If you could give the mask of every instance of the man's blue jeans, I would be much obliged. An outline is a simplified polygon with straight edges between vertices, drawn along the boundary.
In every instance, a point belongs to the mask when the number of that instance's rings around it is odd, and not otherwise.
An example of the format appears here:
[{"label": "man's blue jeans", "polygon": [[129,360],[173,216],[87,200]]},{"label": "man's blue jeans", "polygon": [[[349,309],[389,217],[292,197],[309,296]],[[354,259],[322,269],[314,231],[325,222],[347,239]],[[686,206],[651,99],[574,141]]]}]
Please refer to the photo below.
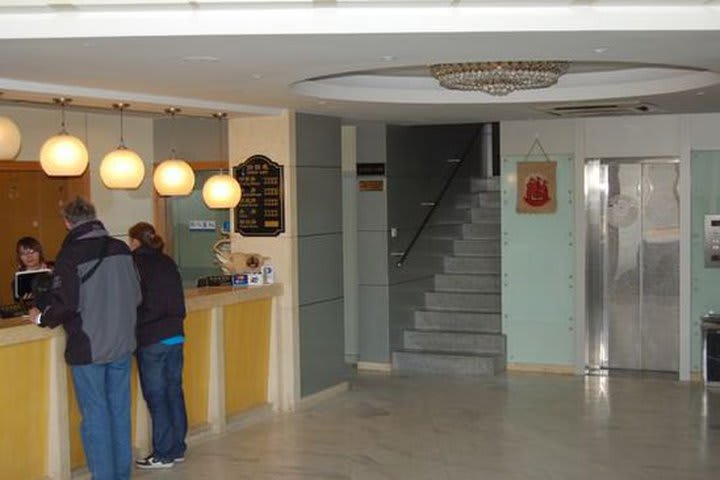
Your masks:
[{"label": "man's blue jeans", "polygon": [[183,352],[183,344],[169,345],[157,343],[149,346],[138,348],[137,355],[142,391],[152,418],[153,455],[158,459],[167,460],[183,457],[186,450],[187,417],[182,386]]},{"label": "man's blue jeans", "polygon": [[71,366],[73,381],[77,400],[82,417],[81,436],[88,467],[93,480],[130,480],[132,459],[131,442],[131,409],[130,386],[131,355],[129,353],[112,363]]}]

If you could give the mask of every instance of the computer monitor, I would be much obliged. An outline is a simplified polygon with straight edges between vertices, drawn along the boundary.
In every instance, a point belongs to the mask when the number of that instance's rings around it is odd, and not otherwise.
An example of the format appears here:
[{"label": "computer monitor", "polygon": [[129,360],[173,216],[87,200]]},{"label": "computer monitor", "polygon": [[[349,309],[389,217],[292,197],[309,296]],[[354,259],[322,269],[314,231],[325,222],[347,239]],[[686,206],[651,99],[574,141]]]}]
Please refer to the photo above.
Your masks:
[{"label": "computer monitor", "polygon": [[31,270],[16,272],[14,280],[14,292],[15,298],[20,299],[24,297],[28,293],[32,294],[33,290],[33,281],[39,276],[49,275],[53,272],[49,269],[41,269],[37,270]]}]

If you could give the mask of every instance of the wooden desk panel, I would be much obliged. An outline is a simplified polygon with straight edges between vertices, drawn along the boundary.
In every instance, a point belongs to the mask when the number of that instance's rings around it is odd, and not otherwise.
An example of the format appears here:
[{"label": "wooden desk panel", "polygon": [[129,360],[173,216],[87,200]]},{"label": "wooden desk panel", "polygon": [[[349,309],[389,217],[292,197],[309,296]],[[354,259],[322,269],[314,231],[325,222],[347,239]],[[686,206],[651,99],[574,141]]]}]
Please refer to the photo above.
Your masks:
[{"label": "wooden desk panel", "polygon": [[184,355],[183,384],[189,427],[203,426],[208,423],[208,402],[210,355],[210,310],[188,312],[184,326],[186,340],[184,346]]},{"label": "wooden desk panel", "polygon": [[46,475],[47,469],[49,374],[49,340],[42,340],[0,347],[0,380],[3,386],[0,390],[0,423],[2,430],[0,437],[0,477],[10,479],[25,479],[40,478]]},{"label": "wooden desk panel", "polygon": [[254,407],[265,405],[267,401],[269,362],[271,299],[260,300],[235,304],[224,307],[223,318],[225,389],[226,416],[232,416]]}]

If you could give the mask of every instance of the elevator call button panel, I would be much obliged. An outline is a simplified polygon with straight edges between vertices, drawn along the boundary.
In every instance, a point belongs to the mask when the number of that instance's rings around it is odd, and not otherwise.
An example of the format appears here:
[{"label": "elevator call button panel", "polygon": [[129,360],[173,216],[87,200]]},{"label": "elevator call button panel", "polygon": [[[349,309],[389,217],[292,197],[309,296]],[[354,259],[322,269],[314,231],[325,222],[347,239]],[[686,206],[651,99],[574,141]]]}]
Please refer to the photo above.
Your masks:
[{"label": "elevator call button panel", "polygon": [[704,248],[705,268],[720,268],[720,214],[709,214],[704,217]]}]

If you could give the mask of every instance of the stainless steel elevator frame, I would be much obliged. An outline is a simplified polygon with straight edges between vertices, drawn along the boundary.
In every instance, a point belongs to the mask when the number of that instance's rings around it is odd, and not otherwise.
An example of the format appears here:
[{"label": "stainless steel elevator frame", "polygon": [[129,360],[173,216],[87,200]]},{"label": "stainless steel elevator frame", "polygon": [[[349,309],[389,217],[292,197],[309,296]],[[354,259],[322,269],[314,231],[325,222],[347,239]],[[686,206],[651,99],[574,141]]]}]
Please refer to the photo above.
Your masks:
[{"label": "stainless steel elevator frame", "polygon": [[586,294],[586,344],[587,369],[615,369],[677,371],[679,367],[678,339],[679,333],[679,162],[678,158],[619,158],[587,159],[585,165],[585,210],[587,215]]}]

